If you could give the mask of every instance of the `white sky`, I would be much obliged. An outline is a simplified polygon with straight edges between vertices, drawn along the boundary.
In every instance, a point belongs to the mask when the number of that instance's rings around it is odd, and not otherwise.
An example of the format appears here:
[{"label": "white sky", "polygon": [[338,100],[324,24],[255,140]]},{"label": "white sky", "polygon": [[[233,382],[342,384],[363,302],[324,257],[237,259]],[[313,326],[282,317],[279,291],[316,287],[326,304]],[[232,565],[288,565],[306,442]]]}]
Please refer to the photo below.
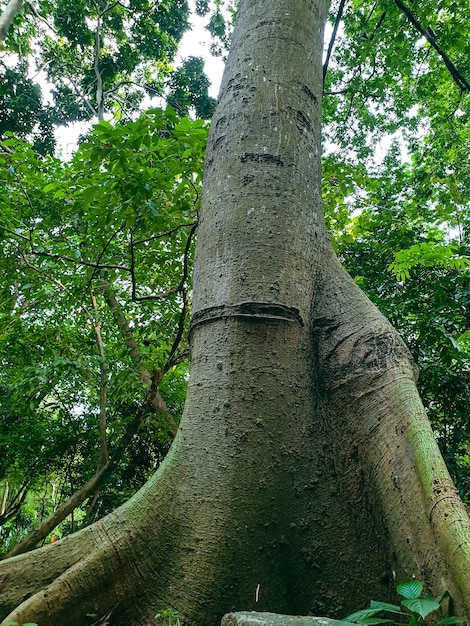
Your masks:
[{"label": "white sky", "polygon": [[[205,62],[205,72],[211,82],[209,93],[212,97],[217,98],[225,62],[219,57],[214,57],[210,52],[210,45],[211,41],[209,32],[205,29],[209,16],[201,18],[195,14],[194,7],[194,0],[189,1],[192,13],[190,19],[191,29],[186,32],[181,42],[177,56],[175,60],[175,65],[178,66],[187,58],[191,56],[202,57]],[[64,159],[69,159],[76,148],[79,136],[83,134],[85,126],[81,122],[59,127],[56,132],[58,145],[58,149]]]},{"label": "white sky", "polygon": [[186,32],[181,42],[177,59],[178,66],[182,60],[190,56],[202,57],[205,62],[205,71],[212,84],[209,93],[212,97],[217,98],[224,67],[224,63],[220,57],[214,57],[210,52],[210,33],[204,28],[208,21],[208,16],[202,18],[196,15],[194,11],[194,2],[190,1],[192,13],[190,21],[192,29]]}]

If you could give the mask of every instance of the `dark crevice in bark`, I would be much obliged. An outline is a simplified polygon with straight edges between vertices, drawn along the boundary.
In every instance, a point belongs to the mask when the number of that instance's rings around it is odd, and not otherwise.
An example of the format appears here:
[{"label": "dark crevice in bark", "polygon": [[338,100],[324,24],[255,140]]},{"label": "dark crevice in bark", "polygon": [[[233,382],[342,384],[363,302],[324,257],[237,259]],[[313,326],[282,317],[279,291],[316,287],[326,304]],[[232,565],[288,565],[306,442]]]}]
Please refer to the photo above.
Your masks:
[{"label": "dark crevice in bark", "polygon": [[263,153],[259,154],[260,153],[244,153],[241,158],[242,163],[250,162],[263,163],[272,163],[280,166],[284,166],[284,163],[280,157],[276,155]]}]

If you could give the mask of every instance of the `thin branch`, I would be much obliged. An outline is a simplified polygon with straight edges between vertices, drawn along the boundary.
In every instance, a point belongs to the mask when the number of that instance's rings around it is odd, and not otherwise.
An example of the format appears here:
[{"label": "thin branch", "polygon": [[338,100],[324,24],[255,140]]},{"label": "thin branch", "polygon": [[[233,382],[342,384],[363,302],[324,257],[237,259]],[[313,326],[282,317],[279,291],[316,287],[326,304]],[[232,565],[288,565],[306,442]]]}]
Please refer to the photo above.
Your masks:
[{"label": "thin branch", "polygon": [[102,278],[100,282],[103,290],[103,294],[104,298],[115,318],[122,338],[130,357],[135,370],[139,375],[147,395],[147,400],[149,404],[163,415],[165,425],[169,428],[173,435],[176,433],[177,426],[169,412],[163,399],[158,390],[158,386],[165,372],[161,371],[154,372],[152,376],[144,363],[144,358],[131,329],[129,323],[118,302],[111,285],[106,279]]},{"label": "thin branch", "polygon": [[104,104],[103,83],[99,65],[100,58],[101,38],[101,21],[102,15],[98,13],[95,35],[94,58],[94,70],[97,83],[96,94],[97,110],[98,120],[101,121],[104,119]]},{"label": "thin branch", "polygon": [[[188,272],[188,268],[187,257],[191,241],[198,224],[198,220],[189,224],[180,225],[171,230],[144,240],[140,240],[136,242],[133,241],[133,231],[131,234],[131,252],[131,268],[132,290],[132,300],[136,302],[142,301],[161,300],[168,298],[170,296],[184,291],[184,284],[187,278]],[[136,290],[135,263],[135,258],[134,247],[140,244],[170,235],[176,232],[180,229],[191,225],[191,230],[186,245],[183,260],[183,274],[179,283],[165,292],[158,294],[153,294],[145,296],[138,296]]]},{"label": "thin branch", "polygon": [[9,481],[5,479],[2,498],[0,506],[0,517],[4,515],[7,508],[7,502],[9,494]]},{"label": "thin branch", "polygon": [[[74,91],[77,98],[82,101],[89,110],[92,116],[98,117],[98,111],[92,106],[90,102],[86,96],[87,92],[83,93],[80,91],[72,79],[69,75],[64,78],[72,85]],[[71,64],[67,64],[63,67],[68,67],[68,70]],[[76,70],[72,64],[72,69]]]},{"label": "thin branch", "polygon": [[174,360],[184,332],[184,327],[189,305],[187,295],[186,282],[189,271],[189,253],[191,246],[193,237],[197,228],[197,223],[193,225],[193,226],[188,237],[184,253],[183,270],[183,275],[180,284],[183,298],[183,303],[178,325],[178,330],[165,366],[163,370],[167,371],[175,364]]},{"label": "thin branch", "polygon": [[104,9],[100,15],[100,17],[103,17],[115,7],[119,5],[124,7],[119,0],[118,0],[113,3],[109,5]]},{"label": "thin branch", "polygon": [[71,299],[75,300],[78,305],[82,311],[85,315],[93,324],[94,322],[93,316],[84,304],[77,300],[66,286],[59,280],[49,275],[38,268],[28,261],[26,255],[22,249],[18,247],[18,250],[26,266],[27,267],[32,270],[43,276],[58,286],[62,290],[69,295]]},{"label": "thin branch", "polygon": [[341,0],[336,17],[334,26],[332,34],[330,39],[326,56],[323,66],[323,82],[324,84],[327,72],[329,63],[333,49],[339,27],[347,0]]},{"label": "thin branch", "polygon": [[88,282],[87,289],[89,287],[96,274],[98,269],[121,269],[124,271],[130,272],[130,268],[124,266],[118,267],[113,268],[109,266],[100,265],[102,257],[103,257],[107,249],[113,240],[117,235],[125,226],[125,224],[123,224],[111,235],[98,256],[96,261],[96,265],[94,270]]},{"label": "thin branch", "polygon": [[7,522],[12,519],[17,515],[21,508],[26,498],[28,491],[28,487],[27,483],[23,484],[17,492],[15,496],[7,506],[8,492],[9,491],[8,484],[7,480],[6,483],[2,505],[2,509],[0,513],[0,525],[3,525]]},{"label": "thin branch", "polygon": [[[109,459],[107,445],[106,427],[107,425],[107,384],[108,376],[105,363],[105,354],[103,340],[102,341],[100,322],[95,318],[93,326],[100,359],[100,401],[99,424],[99,430],[100,448],[98,460],[98,470],[105,465],[106,465]],[[95,295],[91,294],[93,308],[96,315],[99,312]]]},{"label": "thin branch", "polygon": [[384,11],[380,17],[373,30],[370,36],[368,37],[369,41],[373,40],[378,30],[381,26],[388,12]]},{"label": "thin branch", "polygon": [[[1,229],[17,238],[28,242],[29,246],[28,253],[39,257],[44,257],[68,262],[76,266],[78,265],[82,265],[94,268],[95,270],[108,269],[116,269],[130,273],[132,271],[129,267],[116,264],[100,264],[99,261],[95,262],[91,262],[62,255],[59,255],[46,252],[40,252],[35,249],[31,242],[31,238],[16,232],[4,226],[0,226]],[[112,236],[105,246],[98,259],[102,256],[106,248],[110,244],[112,239],[120,231],[116,231]]]},{"label": "thin branch", "polygon": [[395,4],[405,15],[410,22],[429,43],[439,55],[441,57],[453,79],[460,89],[470,91],[470,84],[453,63],[444,51],[440,47],[432,30],[424,28],[406,5],[400,0],[393,0]]},{"label": "thin branch", "polygon": [[[132,85],[146,92],[152,92],[156,96],[161,98],[166,101],[168,100],[167,96],[162,92],[149,85],[145,84],[143,85],[135,81],[129,80],[123,81],[122,80],[113,87],[106,92],[105,96],[110,96],[114,92],[118,90],[121,86],[126,85]],[[176,100],[172,102],[172,106],[176,109],[181,113],[185,113],[183,108]]]},{"label": "thin branch", "polygon": [[88,525],[91,515],[92,512],[101,493],[98,489],[90,499],[88,503],[84,517],[80,524],[80,529],[83,528]]},{"label": "thin branch", "polygon": [[135,264],[135,260],[134,243],[133,239],[135,231],[137,227],[136,225],[130,232],[130,257],[131,291],[131,295],[133,301],[136,297],[136,285]]},{"label": "thin branch", "polygon": [[324,91],[323,93],[326,97],[327,95],[330,96],[343,95],[349,92],[349,88],[346,88],[335,91]]},{"label": "thin branch", "polygon": [[371,8],[367,17],[365,21],[366,25],[369,22],[377,7],[378,1],[376,0],[376,1]]},{"label": "thin branch", "polygon": [[138,240],[133,242],[134,247],[135,246],[152,241],[156,239],[164,238],[165,237],[170,236],[179,230],[186,227],[193,227],[197,222],[197,221],[186,224],[181,224],[166,232],[144,239]]},{"label": "thin branch", "polygon": [[5,146],[1,141],[0,143],[0,147],[5,153],[10,154],[14,154],[14,150],[8,146]]},{"label": "thin branch", "polygon": [[131,288],[131,297],[134,302],[150,301],[155,300],[162,300],[181,291],[181,282],[176,286],[161,294],[154,294],[146,296],[137,296],[137,283],[135,271],[135,254],[134,250],[135,244],[133,240],[134,233],[137,227],[137,225],[130,233],[130,270],[132,287]]}]

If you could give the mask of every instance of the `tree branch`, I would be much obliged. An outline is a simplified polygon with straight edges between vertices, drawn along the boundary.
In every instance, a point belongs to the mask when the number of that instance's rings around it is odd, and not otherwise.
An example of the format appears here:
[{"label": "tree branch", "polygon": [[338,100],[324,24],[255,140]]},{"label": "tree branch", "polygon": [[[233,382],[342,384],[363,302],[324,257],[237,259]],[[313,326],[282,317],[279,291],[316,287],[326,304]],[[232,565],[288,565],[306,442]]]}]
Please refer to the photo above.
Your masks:
[{"label": "tree branch", "polygon": [[329,43],[325,60],[323,66],[323,82],[324,84],[327,72],[329,63],[333,49],[339,27],[347,0],[341,0],[336,17],[334,26],[332,34]]},{"label": "tree branch", "polygon": [[8,146],[6,146],[2,143],[0,141],[0,146],[1,150],[8,154],[14,154],[14,150]]},{"label": "tree branch", "polygon": [[[100,401],[99,428],[100,450],[98,460],[98,469],[104,466],[108,461],[107,438],[106,434],[107,416],[107,381],[108,377],[105,362],[105,352],[101,334],[100,323],[96,318],[93,326],[100,359]],[[92,303],[96,316],[98,310],[96,298],[92,292]]]},{"label": "tree branch", "polygon": [[163,371],[168,371],[175,363],[175,359],[178,359],[177,355],[177,351],[184,333],[184,326],[188,310],[188,299],[187,295],[186,282],[189,270],[188,265],[188,258],[192,240],[197,228],[197,223],[195,223],[192,228],[188,237],[184,253],[183,270],[183,275],[180,283],[182,294],[183,303],[178,325],[178,330],[165,366]]},{"label": "tree branch", "polygon": [[5,481],[6,483],[2,500],[2,504],[0,514],[0,526],[4,524],[15,517],[21,508],[28,493],[27,484],[22,485],[15,495],[11,502],[7,505],[9,490],[8,481]]},{"label": "tree branch", "polygon": [[93,323],[93,316],[87,308],[83,303],[76,300],[76,299],[67,287],[59,280],[47,274],[29,262],[24,251],[20,248],[17,248],[26,266],[30,269],[43,276],[55,284],[75,301],[88,319]]},{"label": "tree branch", "polygon": [[97,82],[96,94],[97,110],[98,121],[102,121],[104,118],[104,104],[103,83],[99,65],[101,41],[101,21],[102,15],[98,13],[96,30],[95,33],[94,60],[94,70]]},{"label": "tree branch", "polygon": [[370,36],[368,37],[369,41],[373,40],[378,30],[381,26],[385,18],[387,13],[384,11],[377,22]]},{"label": "tree branch", "polygon": [[470,91],[470,84],[453,63],[447,55],[441,48],[438,43],[434,34],[430,28],[427,29],[423,27],[407,6],[400,0],[393,0],[395,4],[405,15],[410,22],[422,36],[424,36],[431,46],[437,52],[444,62],[453,79],[460,89]]},{"label": "tree branch", "polygon": [[129,273],[132,271],[129,267],[117,264],[101,264],[100,261],[105,251],[106,247],[108,247],[112,239],[118,233],[114,233],[99,256],[96,262],[88,261],[81,259],[72,258],[65,255],[58,255],[42,251],[40,252],[35,249],[31,242],[31,238],[16,232],[4,226],[0,226],[1,229],[17,238],[28,242],[29,246],[28,254],[40,257],[44,257],[67,262],[76,266],[81,265],[94,268],[95,270],[116,269]]},{"label": "tree branch", "polygon": [[160,234],[152,236],[148,238],[135,241],[133,243],[134,246],[145,243],[168,236],[170,236],[182,228],[189,227],[187,226],[193,227],[198,222],[192,222],[188,224],[181,224],[177,226],[170,230]]},{"label": "tree branch", "polygon": [[165,424],[174,436],[178,427],[173,418],[168,411],[165,403],[158,390],[158,386],[163,376],[164,372],[155,372],[152,376],[145,366],[142,353],[135,339],[127,319],[120,306],[113,291],[112,286],[106,279],[102,278],[100,282],[103,292],[104,298],[115,318],[122,338],[130,357],[135,370],[139,375],[147,394],[148,403],[163,416]]},{"label": "tree branch", "polygon": [[24,0],[10,0],[7,5],[3,12],[0,16],[0,42],[3,42],[5,40],[8,30],[16,16],[20,12],[22,7],[24,3]]},{"label": "tree branch", "polygon": [[[133,237],[133,232],[131,232],[130,251],[131,262],[130,269],[132,285],[132,300],[136,302],[155,300],[162,300],[177,293],[181,292],[188,273],[187,260],[187,256],[192,238],[197,227],[198,221],[196,221],[189,224],[184,224],[176,227],[165,233],[150,237],[150,238],[134,242]],[[138,296],[136,288],[137,283],[135,273],[135,254],[134,249],[137,245],[173,234],[178,230],[187,226],[191,226],[191,229],[186,246],[183,263],[183,276],[179,283],[175,286],[163,293],[144,296]]]}]

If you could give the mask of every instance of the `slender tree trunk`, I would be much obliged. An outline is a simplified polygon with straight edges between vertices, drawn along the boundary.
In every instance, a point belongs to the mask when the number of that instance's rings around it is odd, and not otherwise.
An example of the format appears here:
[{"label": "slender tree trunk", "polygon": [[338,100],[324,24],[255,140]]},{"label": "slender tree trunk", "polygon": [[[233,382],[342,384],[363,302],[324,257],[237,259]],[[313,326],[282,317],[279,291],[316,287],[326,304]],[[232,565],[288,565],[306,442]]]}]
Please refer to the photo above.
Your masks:
[{"label": "slender tree trunk", "polygon": [[16,16],[20,12],[24,2],[24,0],[10,0],[0,16],[0,42],[4,41],[6,37],[8,30]]},{"label": "slender tree trunk", "polygon": [[143,356],[139,347],[134,337],[128,322],[116,298],[111,285],[107,280],[101,279],[100,284],[103,291],[104,298],[116,321],[119,331],[131,358],[135,371],[137,372],[146,392],[148,401],[161,416],[162,423],[174,437],[178,427],[174,419],[169,412],[163,399],[158,390],[158,386],[165,372],[156,372],[153,377],[145,366]]},{"label": "slender tree trunk", "polygon": [[416,394],[414,367],[400,338],[341,268],[328,241],[320,204],[320,123],[322,30],[327,10],[327,0],[242,0],[209,142],[196,258],[191,345],[192,372],[184,416],[171,451],[152,480],[128,503],[100,522],[54,545],[0,564],[0,574],[4,579],[0,608],[12,621],[36,621],[42,626],[86,623],[85,614],[109,615],[110,625],[150,624],[155,611],[171,607],[197,626],[216,626],[222,614],[235,609],[341,616],[366,604],[370,598],[392,599],[395,582],[415,577],[423,580],[431,593],[449,589],[461,614],[470,615],[470,521],[451,483]]},{"label": "slender tree trunk", "polygon": [[[106,438],[106,394],[107,376],[104,360],[105,356],[99,323],[94,320],[94,331],[98,347],[98,351],[102,361],[100,368],[101,377],[100,396],[100,418],[99,422],[100,444],[100,450],[97,467],[94,475],[55,510],[50,516],[35,527],[11,550],[7,554],[5,558],[16,556],[32,550],[42,541],[79,506],[88,498],[92,497],[107,482],[124,455],[135,434],[137,433],[145,415],[152,409],[159,413],[163,424],[173,438],[177,430],[177,426],[158,390],[158,385],[163,375],[159,372],[155,372],[153,378],[144,366],[143,358],[139,348],[135,341],[127,320],[118,303],[110,285],[107,281],[101,279],[101,285],[107,303],[116,319],[119,330],[131,357],[132,362],[143,384],[146,394],[141,410],[129,424],[118,445],[109,457]],[[96,310],[96,303],[93,295],[93,305]]]},{"label": "slender tree trunk", "polygon": [[6,556],[6,558],[12,557],[23,553],[33,549],[42,541],[65,519],[81,504],[100,487],[105,483],[115,466],[108,463],[97,471],[85,484],[63,503],[49,516],[36,527],[31,530]]},{"label": "slender tree trunk", "polygon": [[9,488],[9,481],[5,479],[3,487],[3,492],[0,505],[0,526],[1,526],[16,516],[21,508],[25,500],[28,493],[28,485],[24,484],[19,487],[13,497],[10,497]]}]

